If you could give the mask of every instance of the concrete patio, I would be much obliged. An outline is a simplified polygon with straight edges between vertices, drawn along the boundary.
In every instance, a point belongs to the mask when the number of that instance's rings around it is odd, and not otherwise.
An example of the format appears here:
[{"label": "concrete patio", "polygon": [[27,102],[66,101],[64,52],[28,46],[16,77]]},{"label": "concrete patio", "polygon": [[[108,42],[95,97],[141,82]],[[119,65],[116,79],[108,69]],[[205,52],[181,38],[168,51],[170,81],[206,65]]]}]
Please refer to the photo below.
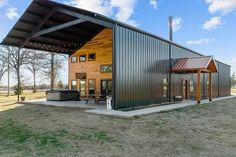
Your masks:
[{"label": "concrete patio", "polygon": [[55,106],[60,107],[75,107],[89,109],[106,109],[106,105],[105,104],[107,103],[103,102],[100,102],[99,105],[95,104],[95,102],[91,100],[92,101],[88,101],[87,105],[85,101],[46,101],[46,99],[39,99],[37,100],[29,100],[24,102],[20,102],[24,104],[41,105]]},{"label": "concrete patio", "polygon": [[[160,106],[156,106],[142,109],[127,111],[112,110],[108,110],[107,111],[105,102],[100,102],[99,106],[93,101],[89,101],[87,105],[85,101],[47,101],[44,99],[41,99],[37,100],[31,100],[24,102],[20,102],[24,104],[40,105],[44,105],[62,107],[74,107],[83,108],[86,110],[83,112],[89,113],[103,115],[116,117],[127,118],[131,118],[135,116],[139,116],[148,114],[155,113],[172,110],[185,107],[196,105],[196,101],[187,100],[182,102],[175,103],[167,105]],[[213,98],[212,102],[221,100],[228,99],[236,97],[235,94],[231,96],[218,98]],[[203,102],[199,105],[201,105],[208,103],[212,103],[207,99],[200,101]]]}]

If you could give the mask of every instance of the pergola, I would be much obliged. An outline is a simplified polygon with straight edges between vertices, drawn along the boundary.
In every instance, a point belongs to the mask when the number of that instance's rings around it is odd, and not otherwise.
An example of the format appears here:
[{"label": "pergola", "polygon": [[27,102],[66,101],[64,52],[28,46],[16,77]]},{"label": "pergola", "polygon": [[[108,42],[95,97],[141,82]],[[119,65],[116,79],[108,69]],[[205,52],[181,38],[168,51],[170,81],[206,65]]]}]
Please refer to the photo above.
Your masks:
[{"label": "pergola", "polygon": [[209,97],[209,101],[212,101],[212,73],[217,73],[218,71],[217,65],[216,64],[212,56],[203,56],[201,57],[187,58],[183,58],[179,59],[172,69],[172,72],[179,73],[196,73],[197,75],[197,88],[196,97],[197,103],[200,103],[201,101],[201,73],[208,73],[209,75],[208,79],[209,79],[208,89]]}]

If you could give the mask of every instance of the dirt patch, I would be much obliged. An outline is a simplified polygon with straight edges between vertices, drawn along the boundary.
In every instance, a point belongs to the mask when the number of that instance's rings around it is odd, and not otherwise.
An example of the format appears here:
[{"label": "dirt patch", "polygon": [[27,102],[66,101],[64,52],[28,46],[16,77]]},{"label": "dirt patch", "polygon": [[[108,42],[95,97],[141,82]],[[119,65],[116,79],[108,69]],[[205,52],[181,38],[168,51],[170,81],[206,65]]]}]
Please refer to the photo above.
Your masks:
[{"label": "dirt patch", "polygon": [[[0,156],[75,156],[88,157],[92,156],[111,157],[134,157],[179,156],[183,157],[196,156],[212,156],[216,157],[229,156],[236,156],[236,98],[202,105],[198,105],[166,112],[137,117],[132,119],[124,119],[95,115],[84,113],[82,109],[72,108],[31,105],[16,106],[0,112],[0,129],[2,129],[0,135]],[[19,143],[18,138],[24,137],[23,143]],[[40,146],[40,142],[44,141]]]}]

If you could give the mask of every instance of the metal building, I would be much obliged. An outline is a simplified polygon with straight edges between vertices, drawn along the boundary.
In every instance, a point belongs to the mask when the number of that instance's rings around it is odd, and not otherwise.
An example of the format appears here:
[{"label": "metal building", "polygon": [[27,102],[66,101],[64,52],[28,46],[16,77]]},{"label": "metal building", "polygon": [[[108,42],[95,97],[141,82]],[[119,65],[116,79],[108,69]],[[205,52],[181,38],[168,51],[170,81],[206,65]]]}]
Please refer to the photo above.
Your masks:
[{"label": "metal building", "polygon": [[[216,61],[211,57],[206,56],[184,47],[172,41],[167,40],[155,35],[99,14],[46,0],[33,0],[33,1],[6,37],[1,44],[4,45],[20,47],[66,54],[73,56],[76,51],[80,49],[101,31],[107,28],[112,31],[112,45],[111,49],[112,57],[112,100],[113,109],[133,108],[155,104],[162,104],[166,102],[171,102],[178,98],[185,99],[197,99],[198,103],[202,99],[206,98],[227,96],[230,95],[230,66],[219,61]],[[188,68],[195,65],[184,65],[189,59],[206,66]],[[179,71],[174,70],[175,64],[183,64]]]}]

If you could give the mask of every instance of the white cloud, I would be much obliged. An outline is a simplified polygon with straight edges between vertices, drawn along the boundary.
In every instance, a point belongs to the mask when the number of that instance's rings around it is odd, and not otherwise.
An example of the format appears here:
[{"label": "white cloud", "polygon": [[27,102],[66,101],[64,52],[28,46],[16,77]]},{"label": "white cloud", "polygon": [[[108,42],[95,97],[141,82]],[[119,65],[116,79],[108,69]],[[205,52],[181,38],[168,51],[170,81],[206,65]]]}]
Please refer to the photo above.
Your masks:
[{"label": "white cloud", "polygon": [[178,17],[179,18],[174,18],[173,21],[172,26],[173,24],[173,31],[175,32],[181,29],[182,25],[182,18]]},{"label": "white cloud", "polygon": [[91,11],[102,14],[108,16],[110,16],[112,13],[112,8],[111,8],[108,0],[69,0],[71,1],[66,1],[65,4],[80,8]]},{"label": "white cloud", "polygon": [[137,23],[133,20],[130,19],[131,15],[134,13],[134,9],[136,2],[136,0],[111,0],[110,5],[111,3],[111,7],[117,9],[117,12],[115,14],[115,18],[120,21],[131,24],[132,25],[137,26]]},{"label": "white cloud", "polygon": [[201,38],[203,39],[195,40],[190,40],[186,42],[186,44],[191,45],[197,45],[204,44],[208,44],[215,41],[215,39],[214,38],[210,39],[206,38]]},{"label": "white cloud", "polygon": [[4,6],[4,5],[6,2],[6,0],[0,0],[0,7]]},{"label": "white cloud", "polygon": [[150,0],[149,2],[151,6],[155,9],[157,9],[157,0]]},{"label": "white cloud", "polygon": [[221,18],[222,17],[213,17],[209,20],[207,21],[203,24],[203,29],[207,30],[211,30],[214,29],[222,23]]},{"label": "white cloud", "polygon": [[14,19],[19,17],[19,14],[17,12],[17,8],[12,7],[7,9],[6,15],[9,19],[14,20]]},{"label": "white cloud", "polygon": [[137,0],[69,0],[64,3],[70,5],[94,12],[96,12],[105,15],[105,16],[114,17],[118,20],[132,25],[137,26],[137,25],[136,21],[131,19],[131,17],[134,12],[134,8]]},{"label": "white cloud", "polygon": [[233,11],[236,9],[236,0],[205,0],[206,3],[209,4],[209,5],[208,9],[210,13],[214,13],[219,12],[223,15]]}]

